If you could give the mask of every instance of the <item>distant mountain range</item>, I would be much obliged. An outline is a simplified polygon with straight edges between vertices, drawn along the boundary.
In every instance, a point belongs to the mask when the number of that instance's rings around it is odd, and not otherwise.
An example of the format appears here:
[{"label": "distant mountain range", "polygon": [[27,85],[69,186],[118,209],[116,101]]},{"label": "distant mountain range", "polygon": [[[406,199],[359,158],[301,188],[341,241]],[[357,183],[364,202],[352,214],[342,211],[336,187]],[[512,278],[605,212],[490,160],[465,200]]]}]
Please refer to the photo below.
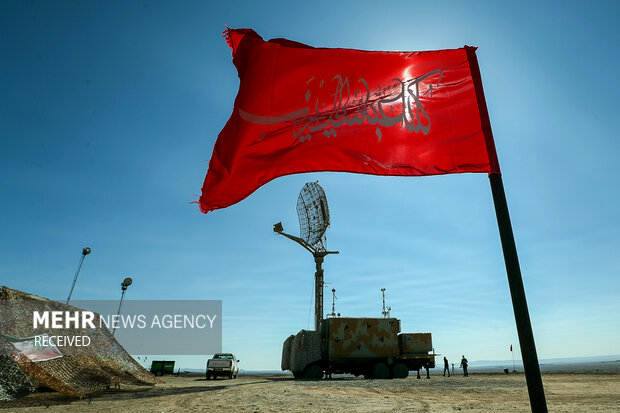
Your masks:
[{"label": "distant mountain range", "polygon": [[[595,356],[562,358],[542,359],[539,360],[540,366],[542,372],[591,372],[614,373],[620,373],[620,355],[610,355],[608,356]],[[483,373],[503,372],[504,369],[513,370],[513,362],[511,358],[510,360],[483,360],[473,361],[469,363],[470,371],[475,372]],[[266,375],[270,376],[277,375],[291,375],[291,372],[284,372],[280,370],[247,370],[241,369],[239,375]],[[437,359],[437,368],[431,369],[431,373],[436,374],[444,369],[441,359]],[[182,368],[182,372],[195,373],[204,373],[204,369]],[[515,360],[514,369],[518,372],[523,372],[523,366],[521,360]],[[462,370],[457,367],[460,365],[460,359],[454,361],[455,371],[456,375]]]},{"label": "distant mountain range", "polygon": [[[561,358],[539,359],[540,365],[547,364],[566,364],[587,363],[591,363],[613,361],[620,361],[620,355],[609,355],[607,356],[597,356],[577,357]],[[508,359],[506,360],[483,360],[473,361],[469,363],[472,366],[497,365],[509,364],[512,365],[512,359]],[[521,363],[521,360],[515,360],[515,363]]]},{"label": "distant mountain range", "polygon": [[[539,364],[541,372],[546,373],[584,373],[588,372],[595,373],[620,373],[620,355],[612,355],[610,356],[598,356],[540,359]],[[505,370],[523,372],[523,365],[521,360],[515,360],[514,365],[512,360],[481,360],[470,363],[469,370],[473,372],[500,372]],[[459,365],[455,362],[455,367]],[[460,369],[455,372],[458,373]]]}]

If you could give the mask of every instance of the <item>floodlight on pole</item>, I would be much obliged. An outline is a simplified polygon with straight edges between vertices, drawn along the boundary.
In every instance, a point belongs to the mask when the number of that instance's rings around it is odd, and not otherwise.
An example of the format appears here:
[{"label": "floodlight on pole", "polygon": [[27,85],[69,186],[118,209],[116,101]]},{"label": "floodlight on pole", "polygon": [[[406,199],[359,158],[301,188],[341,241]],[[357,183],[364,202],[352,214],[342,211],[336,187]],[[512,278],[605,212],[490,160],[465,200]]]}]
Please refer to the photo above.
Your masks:
[{"label": "floodlight on pole", "polygon": [[86,256],[87,255],[88,255],[92,252],[91,248],[87,247],[84,247],[82,251],[82,255],[75,275],[73,281],[66,303],[68,305],[73,291],[83,263]]},{"label": "floodlight on pole", "polygon": [[285,233],[281,222],[274,224],[273,231],[290,239],[299,244],[313,255],[316,267],[315,278],[315,327],[318,332],[320,322],[323,318],[323,295],[324,279],[322,265],[325,256],[329,254],[338,254],[338,251],[328,251],[325,245],[326,241],[325,232],[330,223],[329,211],[326,197],[323,188],[316,182],[309,182],[304,185],[299,195],[297,203],[297,210],[300,227],[300,237],[298,237]]},{"label": "floodlight on pole", "polygon": [[[116,318],[118,321],[120,313],[125,293],[127,289],[132,283],[133,282],[132,278],[126,277],[121,284],[122,293],[117,312],[117,316]],[[112,334],[115,335],[116,326],[116,322],[115,324]]]}]

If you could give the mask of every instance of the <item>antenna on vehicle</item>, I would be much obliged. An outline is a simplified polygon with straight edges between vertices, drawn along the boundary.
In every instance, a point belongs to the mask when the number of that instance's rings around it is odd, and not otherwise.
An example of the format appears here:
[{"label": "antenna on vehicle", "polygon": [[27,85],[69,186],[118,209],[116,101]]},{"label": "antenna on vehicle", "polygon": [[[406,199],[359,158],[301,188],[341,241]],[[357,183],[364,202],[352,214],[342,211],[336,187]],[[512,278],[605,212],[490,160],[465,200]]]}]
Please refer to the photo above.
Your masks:
[{"label": "antenna on vehicle", "polygon": [[387,307],[387,309],[386,310],[385,299],[385,288],[381,288],[383,305],[382,310],[382,316],[385,318],[389,318],[390,316],[391,307]]},{"label": "antenna on vehicle", "polygon": [[336,317],[337,315],[335,312],[335,301],[337,298],[335,294],[335,288],[332,288],[332,312],[326,316],[331,317]]},{"label": "antenna on vehicle", "polygon": [[274,232],[284,236],[296,242],[313,254],[316,266],[315,279],[315,327],[318,332],[320,321],[323,317],[323,298],[324,276],[322,265],[325,256],[329,254],[338,254],[338,251],[328,251],[326,248],[326,241],[325,232],[330,223],[329,211],[326,197],[323,188],[316,182],[309,182],[304,185],[298,197],[297,204],[297,210],[300,227],[300,237],[298,237],[285,233],[281,222],[276,223],[273,228]]}]

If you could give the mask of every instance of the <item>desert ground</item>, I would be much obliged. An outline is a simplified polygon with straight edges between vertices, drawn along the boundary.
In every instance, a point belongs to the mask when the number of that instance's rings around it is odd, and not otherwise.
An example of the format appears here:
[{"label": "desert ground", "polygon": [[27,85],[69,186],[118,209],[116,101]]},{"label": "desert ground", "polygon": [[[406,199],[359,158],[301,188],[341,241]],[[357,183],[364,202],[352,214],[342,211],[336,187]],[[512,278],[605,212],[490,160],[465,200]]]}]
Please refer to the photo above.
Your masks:
[{"label": "desert ground", "polygon": [[[164,376],[164,383],[151,387],[139,387],[123,386],[119,389],[111,389],[90,398],[70,398],[54,392],[38,392],[16,401],[0,402],[0,410],[12,412],[224,412],[448,412],[461,411],[484,412],[526,412],[530,410],[524,374],[474,374],[467,377],[456,375],[448,378],[439,375],[418,379],[414,375],[405,379],[385,380],[371,380],[345,376],[317,381],[299,381],[287,376],[240,376],[236,379],[205,380],[204,376],[194,375]],[[570,374],[555,373],[543,375],[549,412],[620,412],[620,374],[602,374],[588,373]]]}]

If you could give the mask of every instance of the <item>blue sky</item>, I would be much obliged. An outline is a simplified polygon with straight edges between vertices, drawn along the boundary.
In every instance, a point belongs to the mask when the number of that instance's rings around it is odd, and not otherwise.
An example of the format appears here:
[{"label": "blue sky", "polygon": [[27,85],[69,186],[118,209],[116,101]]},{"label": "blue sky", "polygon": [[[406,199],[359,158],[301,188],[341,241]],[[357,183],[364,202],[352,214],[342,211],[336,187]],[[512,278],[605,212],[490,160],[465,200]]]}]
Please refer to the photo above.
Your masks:
[{"label": "blue sky", "polygon": [[[328,248],[341,251],[325,260],[327,291],[337,288],[337,311],[348,316],[380,316],[382,286],[393,314],[401,319],[404,332],[432,332],[435,351],[455,360],[463,353],[471,360],[510,359],[510,343],[520,352],[488,180],[485,174],[398,178],[326,173],[296,175],[276,179],[236,205],[203,216],[192,202],[197,200],[216,137],[231,113],[239,82],[222,34],[224,26],[253,28],[266,39],[283,37],[316,46],[384,50],[428,50],[478,45],[478,57],[517,244],[539,358],[618,354],[620,343],[620,242],[617,126],[620,5],[616,2],[474,2],[303,2],[154,2],[4,1],[0,3],[0,229],[0,284],[46,297],[65,299],[84,246],[92,247],[74,291],[74,299],[117,299],[122,278],[134,278],[126,299],[223,299],[225,350],[237,353],[246,369],[279,369],[281,344],[287,336],[312,325],[313,259],[302,247],[272,233],[272,225],[281,220],[287,232],[297,234],[296,198],[304,183],[318,179],[328,197],[332,219],[327,235]],[[332,300],[327,292],[325,306],[328,313]]]}]

